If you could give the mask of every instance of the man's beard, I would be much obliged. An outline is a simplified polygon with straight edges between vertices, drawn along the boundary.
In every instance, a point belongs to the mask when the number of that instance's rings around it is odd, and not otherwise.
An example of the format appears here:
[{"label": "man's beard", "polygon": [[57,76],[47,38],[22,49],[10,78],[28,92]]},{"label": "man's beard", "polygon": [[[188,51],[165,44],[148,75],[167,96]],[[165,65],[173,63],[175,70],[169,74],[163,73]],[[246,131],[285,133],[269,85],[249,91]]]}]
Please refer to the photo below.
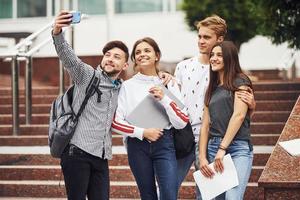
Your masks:
[{"label": "man's beard", "polygon": [[109,77],[113,77],[119,74],[121,72],[117,70],[114,70],[109,72],[105,71],[106,73]]},{"label": "man's beard", "polygon": [[122,71],[120,70],[115,70],[115,69],[108,71],[105,69],[105,67],[100,66],[101,68],[109,77],[113,77],[117,75]]}]

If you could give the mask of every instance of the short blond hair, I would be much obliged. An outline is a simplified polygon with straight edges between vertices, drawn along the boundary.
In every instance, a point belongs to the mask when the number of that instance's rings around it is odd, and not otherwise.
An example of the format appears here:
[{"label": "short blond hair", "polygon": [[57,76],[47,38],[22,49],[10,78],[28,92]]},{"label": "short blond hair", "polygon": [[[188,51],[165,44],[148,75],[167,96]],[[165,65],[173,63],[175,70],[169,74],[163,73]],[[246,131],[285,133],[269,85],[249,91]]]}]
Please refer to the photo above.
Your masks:
[{"label": "short blond hair", "polygon": [[208,17],[203,20],[200,21],[196,23],[197,30],[198,30],[202,27],[206,27],[214,31],[218,37],[223,36],[224,38],[227,32],[227,26],[226,21],[217,15],[213,15],[209,17]]}]

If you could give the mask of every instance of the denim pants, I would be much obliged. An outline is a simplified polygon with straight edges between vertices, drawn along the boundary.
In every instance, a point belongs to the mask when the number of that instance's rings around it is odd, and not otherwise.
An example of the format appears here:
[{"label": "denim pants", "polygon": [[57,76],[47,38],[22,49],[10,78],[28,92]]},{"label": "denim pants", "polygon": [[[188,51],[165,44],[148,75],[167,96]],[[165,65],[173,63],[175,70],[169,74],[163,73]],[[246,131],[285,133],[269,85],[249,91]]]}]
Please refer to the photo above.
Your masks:
[{"label": "denim pants", "polygon": [[[234,164],[236,168],[239,182],[239,185],[229,190],[215,198],[217,200],[225,199],[228,200],[242,200],[244,195],[251,172],[253,159],[253,148],[249,141],[243,140],[233,140],[232,142],[227,149],[226,154],[229,153],[231,156]],[[214,137],[209,140],[208,145],[208,159],[210,163],[214,161],[215,156],[217,152],[222,139],[221,137]]]},{"label": "denim pants", "polygon": [[108,161],[92,155],[87,153],[84,151],[73,145],[69,145],[65,150],[62,155],[61,162],[62,169],[64,176],[65,185],[67,194],[69,200],[85,200],[87,196],[89,200],[109,200],[109,176]]},{"label": "denim pants", "polygon": [[128,138],[127,143],[128,158],[129,164],[138,186],[140,194],[142,200],[157,200],[158,198],[156,187],[155,180],[157,180],[161,200],[176,200],[178,191],[177,184],[177,165],[172,131],[168,130],[164,130],[163,135],[156,141],[151,143],[144,139],[143,141],[136,138]]},{"label": "denim pants", "polygon": [[[192,152],[187,156],[183,158],[177,160],[177,169],[178,185],[179,189],[181,185],[188,173],[194,161],[195,170],[199,170],[199,144],[197,143],[196,142],[194,151],[190,151]],[[202,199],[200,191],[198,187],[196,185],[196,198],[197,200],[201,200]]]}]

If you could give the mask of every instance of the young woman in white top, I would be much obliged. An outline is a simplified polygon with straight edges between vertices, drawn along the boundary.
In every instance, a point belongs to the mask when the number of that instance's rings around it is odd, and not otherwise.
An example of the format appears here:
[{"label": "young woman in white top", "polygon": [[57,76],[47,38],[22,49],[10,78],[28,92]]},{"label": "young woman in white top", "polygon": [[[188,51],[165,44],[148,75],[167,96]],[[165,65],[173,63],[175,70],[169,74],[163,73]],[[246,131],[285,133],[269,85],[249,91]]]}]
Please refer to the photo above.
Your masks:
[{"label": "young woman in white top", "polygon": [[[138,73],[131,78],[123,83],[120,90],[115,118],[112,125],[112,131],[126,136],[127,147],[129,164],[138,186],[142,200],[153,200],[158,199],[156,188],[155,180],[157,180],[160,193],[160,200],[177,200],[178,187],[176,171],[177,169],[177,164],[171,127],[179,129],[184,128],[189,120],[185,111],[179,109],[175,102],[163,93],[161,81],[158,76],[157,66],[162,54],[157,44],[152,38],[147,37],[139,40],[134,44],[131,56],[135,68]],[[135,108],[147,95],[151,95],[154,101],[162,106],[165,110],[169,118],[170,123],[162,129],[157,127],[147,128],[128,123],[128,116]],[[167,87],[177,98],[181,99],[179,89],[176,83],[173,87],[171,82]],[[147,112],[144,117],[147,118]]]}]

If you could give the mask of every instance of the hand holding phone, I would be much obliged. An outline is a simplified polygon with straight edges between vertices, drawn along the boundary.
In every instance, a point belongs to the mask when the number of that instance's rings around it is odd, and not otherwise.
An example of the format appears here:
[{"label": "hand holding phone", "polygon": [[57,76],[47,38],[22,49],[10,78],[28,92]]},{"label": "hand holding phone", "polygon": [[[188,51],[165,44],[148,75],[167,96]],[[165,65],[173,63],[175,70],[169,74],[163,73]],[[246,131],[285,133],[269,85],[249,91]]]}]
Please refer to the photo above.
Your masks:
[{"label": "hand holding phone", "polygon": [[53,26],[53,35],[57,35],[57,34],[61,33],[62,29],[62,28],[70,26],[70,24],[72,24],[79,23],[81,19],[81,12],[77,11],[61,11],[59,15],[55,18]]},{"label": "hand holding phone", "polygon": [[70,12],[72,15],[72,19],[71,24],[73,24],[80,23],[81,19],[81,12],[79,11],[72,11]]}]

